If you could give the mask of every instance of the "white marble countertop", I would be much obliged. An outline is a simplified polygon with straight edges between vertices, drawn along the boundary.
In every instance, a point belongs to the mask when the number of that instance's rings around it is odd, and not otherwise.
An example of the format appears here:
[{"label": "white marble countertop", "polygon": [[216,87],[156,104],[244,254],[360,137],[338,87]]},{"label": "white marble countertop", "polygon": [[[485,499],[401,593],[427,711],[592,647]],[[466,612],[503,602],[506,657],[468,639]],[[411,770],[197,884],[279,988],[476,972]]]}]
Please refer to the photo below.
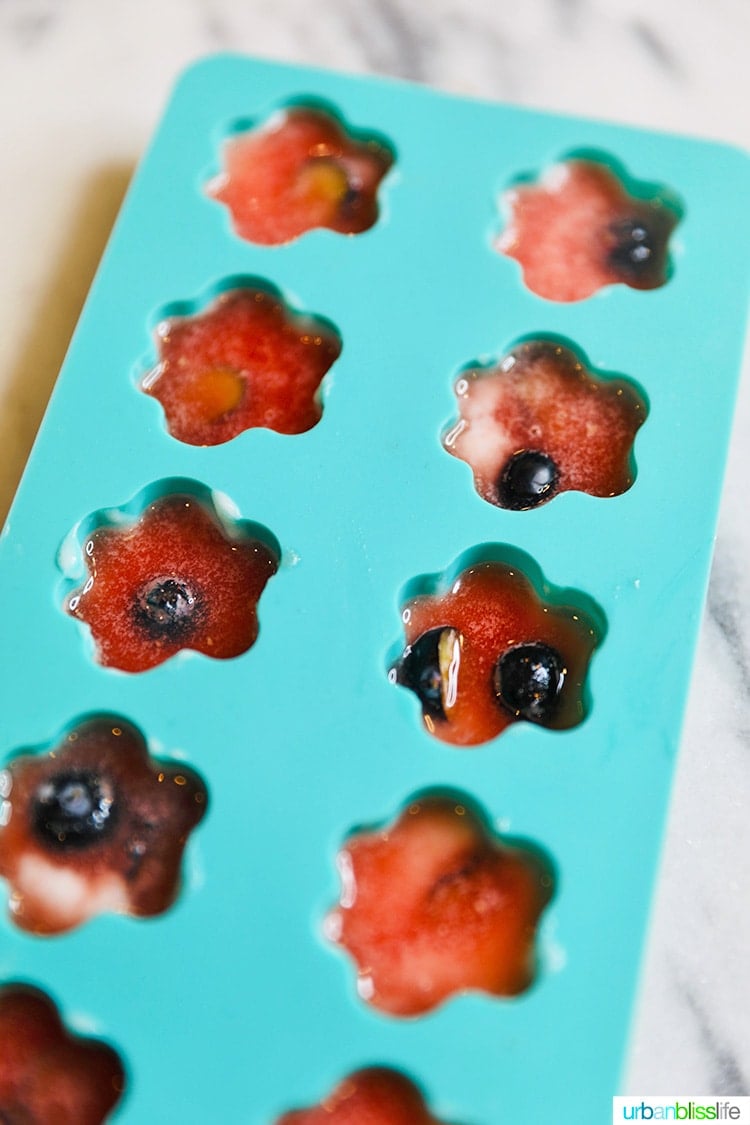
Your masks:
[{"label": "white marble countertop", "polygon": [[[715,0],[711,6],[683,0],[436,0],[427,5],[397,0],[249,0],[111,0],[0,0],[0,123],[4,165],[0,185],[0,518],[7,509],[127,182],[160,114],[177,71],[202,54],[227,49],[280,59],[413,79],[454,91],[531,106],[702,135],[750,146],[748,62],[750,7],[744,0]],[[707,612],[702,631],[633,1040],[626,1090],[635,1093],[750,1093],[750,666],[750,532],[746,496],[750,470],[750,386],[746,378],[740,400],[722,510]]]}]

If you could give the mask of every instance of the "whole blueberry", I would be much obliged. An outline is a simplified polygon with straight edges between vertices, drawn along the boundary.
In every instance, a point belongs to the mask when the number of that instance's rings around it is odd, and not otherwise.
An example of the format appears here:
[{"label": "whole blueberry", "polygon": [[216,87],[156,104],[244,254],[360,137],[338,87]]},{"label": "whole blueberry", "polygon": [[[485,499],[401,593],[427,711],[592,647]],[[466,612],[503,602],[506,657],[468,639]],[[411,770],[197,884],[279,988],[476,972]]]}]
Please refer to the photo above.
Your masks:
[{"label": "whole blueberry", "polygon": [[515,453],[506,464],[500,476],[497,487],[497,495],[500,506],[513,510],[527,510],[537,506],[552,498],[556,493],[559,481],[559,472],[553,459],[546,453],[535,450],[522,450]]},{"label": "whole blueberry", "polygon": [[501,655],[495,666],[493,676],[493,685],[498,701],[515,716],[538,724],[547,725],[553,720],[559,705],[559,699],[566,671],[563,659],[557,650],[543,642],[532,642],[514,646]]}]

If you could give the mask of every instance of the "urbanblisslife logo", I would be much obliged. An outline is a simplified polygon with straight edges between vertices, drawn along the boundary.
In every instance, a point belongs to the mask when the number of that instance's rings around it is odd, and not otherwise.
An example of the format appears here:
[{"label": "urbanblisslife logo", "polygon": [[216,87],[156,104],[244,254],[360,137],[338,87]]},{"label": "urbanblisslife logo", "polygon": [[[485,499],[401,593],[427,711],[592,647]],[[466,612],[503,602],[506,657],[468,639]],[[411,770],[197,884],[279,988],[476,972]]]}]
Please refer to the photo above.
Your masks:
[{"label": "urbanblisslife logo", "polygon": [[623,1122],[681,1122],[723,1122],[750,1125],[750,1096],[724,1097],[712,1095],[666,1096],[613,1097],[613,1125],[619,1125]]}]

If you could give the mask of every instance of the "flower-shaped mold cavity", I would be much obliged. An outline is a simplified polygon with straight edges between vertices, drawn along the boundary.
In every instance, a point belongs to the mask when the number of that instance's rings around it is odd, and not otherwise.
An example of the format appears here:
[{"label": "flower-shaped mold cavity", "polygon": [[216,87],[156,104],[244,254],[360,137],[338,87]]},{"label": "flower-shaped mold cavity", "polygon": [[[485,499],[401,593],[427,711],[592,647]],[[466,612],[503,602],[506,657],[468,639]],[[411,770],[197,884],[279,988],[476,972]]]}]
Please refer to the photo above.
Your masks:
[{"label": "flower-shaped mold cavity", "polygon": [[353,833],[337,857],[342,884],[340,903],[326,918],[326,935],[345,949],[358,965],[358,995],[376,1008],[395,1016],[419,1016],[455,994],[478,990],[501,998],[518,995],[529,987],[535,975],[535,936],[539,919],[552,894],[553,878],[550,864],[534,845],[503,842],[494,832],[485,814],[462,793],[428,793],[416,796],[391,824]]},{"label": "flower-shaped mold cavity", "polygon": [[9,1125],[102,1125],[120,1100],[125,1084],[124,1068],[117,1054],[112,1048],[98,1040],[74,1036],[67,1031],[52,1000],[39,990],[23,984],[12,983],[0,987],[0,1121]]},{"label": "flower-shaped mold cavity", "polygon": [[502,198],[509,219],[496,244],[498,250],[521,263],[525,285],[537,295],[552,301],[569,302],[587,298],[605,286],[621,283],[642,291],[661,287],[669,277],[668,241],[682,211],[673,194],[663,187],[632,180],[618,163],[599,153],[577,153],[548,169],[539,181],[518,181]]},{"label": "flower-shaped mold cavity", "polygon": [[583,355],[558,341],[539,339],[521,342],[497,364],[463,369],[454,385],[460,414],[443,436],[444,449],[470,466],[478,494],[494,505],[520,511],[538,506],[562,491],[577,490],[599,497],[617,496],[628,489],[634,480],[633,442],[647,414],[646,401],[627,380],[608,376],[605,380],[591,373]]},{"label": "flower-shaped mold cavity", "polygon": [[83,558],[88,577],[65,598],[64,610],[90,627],[98,663],[127,672],[142,672],[160,664],[185,648],[218,659],[234,658],[252,647],[258,633],[257,603],[266,584],[278,567],[281,549],[271,533],[259,525],[242,520],[230,520],[217,510],[215,495],[195,481],[173,480],[151,487],[122,509],[97,513],[83,523],[77,542],[83,542]]},{"label": "flower-shaped mold cavity", "polygon": [[519,719],[560,731],[580,724],[587,710],[585,683],[589,660],[605,629],[603,614],[584,593],[549,587],[532,558],[511,547],[499,545],[468,552],[445,574],[418,579],[407,588],[402,611],[406,645],[388,673],[390,680],[411,690],[418,697],[426,730],[443,741],[464,747],[489,741]]},{"label": "flower-shaped mold cavity", "polygon": [[286,1113],[276,1121],[275,1125],[443,1125],[429,1112],[422,1092],[409,1078],[397,1071],[383,1067],[368,1067],[350,1074],[322,1101],[312,1108],[296,1110]]},{"label": "flower-shaped mold cavity", "polygon": [[226,282],[203,302],[171,305],[162,310],[154,333],[158,362],[139,382],[142,390],[162,403],[170,435],[190,445],[207,446],[226,442],[249,428],[263,427],[285,434],[298,434],[311,429],[321,418],[320,382],[341,352],[340,337],[328,320],[292,311],[277,290],[257,278],[236,277]]},{"label": "flower-shaped mold cavity", "polygon": [[314,99],[280,108],[262,123],[243,120],[234,123],[222,147],[222,171],[206,185],[206,193],[228,207],[234,231],[242,238],[255,243],[269,245],[286,243],[315,228],[327,228],[343,234],[357,234],[372,228],[378,217],[377,189],[394,160],[392,149],[379,134],[350,131],[340,116],[329,106]]},{"label": "flower-shaped mold cavity", "polygon": [[182,857],[189,835],[206,813],[207,791],[199,776],[185,766],[152,759],[140,731],[118,715],[91,717],[69,728],[57,744],[13,758],[0,773],[0,873],[9,883],[11,917],[19,927],[39,935],[66,932],[100,913],[111,912],[140,916],[160,915],[174,902],[179,888]]}]

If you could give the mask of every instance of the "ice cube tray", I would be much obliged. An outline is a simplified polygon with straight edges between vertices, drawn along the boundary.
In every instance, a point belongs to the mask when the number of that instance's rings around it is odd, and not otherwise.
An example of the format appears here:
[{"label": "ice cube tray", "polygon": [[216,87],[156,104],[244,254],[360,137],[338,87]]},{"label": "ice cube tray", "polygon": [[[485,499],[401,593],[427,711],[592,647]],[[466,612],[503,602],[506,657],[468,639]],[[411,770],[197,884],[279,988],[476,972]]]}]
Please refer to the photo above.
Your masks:
[{"label": "ice cube tray", "polygon": [[[154,921],[105,915],[62,937],[35,939],[2,919],[0,979],[31,981],[55,996],[66,1018],[109,1039],[125,1058],[129,1084],[117,1121],[270,1125],[288,1108],[314,1104],[359,1065],[389,1064],[421,1082],[436,1116],[467,1125],[604,1122],[620,1075],[708,568],[745,326],[750,240],[747,159],[729,147],[449,97],[422,88],[221,56],[197,65],[184,75],[133,183],[80,322],[0,544],[0,580],[4,594],[2,755],[50,743],[77,717],[116,712],[142,729],[156,753],[185,759],[208,783],[211,807],[189,843],[185,884],[175,908]],[[555,864],[558,888],[543,924],[538,977],[529,992],[508,1001],[467,994],[416,1020],[397,1020],[370,1010],[356,995],[351,964],[321,934],[322,918],[338,896],[335,853],[352,827],[389,820],[412,794],[437,785],[466,793],[507,830],[542,845]],[[583,590],[601,609],[608,626],[589,673],[590,711],[583,725],[561,732],[518,723],[490,744],[461,751],[425,733],[414,696],[389,684],[385,668],[400,637],[401,592],[418,577],[448,571],[477,547],[498,543],[529,554],[551,584]],[[92,516],[160,492],[165,481],[187,479],[230,499],[242,517],[268,528],[283,548],[281,566],[260,600],[260,639],[246,654],[224,662],[189,654],[134,676],[97,666],[85,631],[60,609],[66,587],[60,566],[82,569],[73,532]],[[636,440],[637,479],[630,490],[610,500],[570,492],[532,512],[500,511],[474,493],[469,471],[441,448],[441,432],[456,412],[451,383],[462,366],[536,335],[561,337],[583,350],[597,370],[622,373],[643,388],[650,412]],[[343,353],[325,380],[323,421],[303,435],[254,429],[213,448],[190,447],[168,436],[159,404],[139,392],[136,379],[153,359],[152,327],[176,303],[203,303],[235,277],[264,279],[297,308],[328,318],[341,334]],[[538,174],[567,153],[590,149],[675,192],[685,212],[672,240],[673,274],[665,287],[644,293],[618,285],[576,304],[549,303],[525,289],[517,264],[491,248],[500,227],[497,195],[522,174]],[[354,129],[378,132],[392,145],[396,160],[382,187],[380,220],[367,232],[350,238],[320,229],[280,247],[255,246],[233,235],[225,210],[202,190],[218,166],[220,143],[239,119],[261,120],[285,104],[323,100]]]}]

